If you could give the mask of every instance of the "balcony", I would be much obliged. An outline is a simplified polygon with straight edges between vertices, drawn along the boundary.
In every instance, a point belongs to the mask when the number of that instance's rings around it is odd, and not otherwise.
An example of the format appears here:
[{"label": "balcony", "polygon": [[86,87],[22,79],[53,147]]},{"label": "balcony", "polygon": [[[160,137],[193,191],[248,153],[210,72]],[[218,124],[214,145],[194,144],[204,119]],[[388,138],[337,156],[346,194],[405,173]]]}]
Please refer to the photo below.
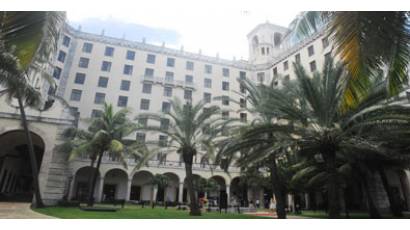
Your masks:
[{"label": "balcony", "polygon": [[[161,168],[176,169],[185,170],[184,162],[174,161],[167,161],[151,160],[147,163],[146,167],[155,168]],[[225,172],[219,165],[213,165],[197,163],[193,163],[192,169],[195,171],[204,171]],[[105,155],[102,160],[102,164],[110,165],[116,165],[121,166],[122,164],[118,158],[114,159],[107,155]],[[126,163],[127,161],[128,168],[134,168],[138,163],[132,158],[126,158]],[[83,162],[89,163],[90,159],[86,156],[81,156],[73,162]],[[231,166],[228,171],[231,173],[239,173],[241,168]]]},{"label": "balcony", "polygon": [[196,86],[193,82],[189,82],[178,80],[172,80],[161,77],[149,76],[142,75],[144,76],[141,76],[141,82],[147,83],[158,84],[165,86],[179,87],[184,88],[195,89],[196,87]]}]

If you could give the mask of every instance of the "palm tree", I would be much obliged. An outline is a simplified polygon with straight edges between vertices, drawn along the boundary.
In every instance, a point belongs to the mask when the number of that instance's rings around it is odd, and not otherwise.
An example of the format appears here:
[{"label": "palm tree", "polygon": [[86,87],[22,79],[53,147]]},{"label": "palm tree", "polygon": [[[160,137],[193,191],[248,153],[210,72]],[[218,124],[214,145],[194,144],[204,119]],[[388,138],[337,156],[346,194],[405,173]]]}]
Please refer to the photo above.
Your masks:
[{"label": "palm tree", "polygon": [[410,60],[410,50],[407,48],[410,43],[409,17],[410,13],[406,11],[384,12],[350,11],[345,12],[303,12],[292,22],[290,26],[297,38],[302,38],[320,30],[325,28],[326,35],[334,40],[336,52],[347,66],[349,73],[348,86],[344,93],[343,108],[347,109],[355,106],[365,97],[370,86],[370,79],[374,72],[379,70],[383,70],[387,78],[387,87],[391,95],[395,95],[401,92],[403,88],[408,81],[408,64]]},{"label": "palm tree", "polygon": [[[126,168],[127,166],[125,155],[137,157],[137,159],[145,159],[146,149],[144,145],[128,138],[137,128],[135,124],[128,118],[129,112],[127,109],[122,109],[114,113],[113,105],[105,103],[101,116],[94,118],[90,118],[91,122],[87,130],[87,131],[79,129],[71,128],[65,131],[66,135],[66,142],[62,145],[60,149],[65,149],[66,152],[69,152],[69,160],[75,159],[78,155],[87,154],[91,160],[91,166],[92,168],[96,159],[97,163],[94,169],[95,169],[91,175],[88,201],[87,206],[94,206],[94,192],[99,170],[104,154],[112,154],[117,156]],[[146,161],[140,160],[138,165],[144,164]]]},{"label": "palm tree", "polygon": [[35,202],[31,205],[34,207],[44,207],[42,200],[38,179],[38,167],[31,137],[28,127],[24,106],[36,107],[41,104],[41,94],[30,85],[29,74],[38,74],[49,80],[53,79],[44,71],[43,66],[47,64],[50,57],[55,52],[57,45],[59,26],[63,21],[65,14],[61,12],[53,12],[37,11],[35,12],[3,12],[0,16],[0,83],[5,89],[1,94],[7,94],[9,99],[16,98],[18,102],[22,123],[26,138],[30,159],[33,177],[33,182],[35,197]]},{"label": "palm tree", "polygon": [[323,159],[327,175],[326,187],[328,194],[329,218],[339,218],[339,177],[337,171],[337,154],[343,149],[353,152],[372,152],[377,153],[381,151],[380,145],[365,138],[383,132],[382,129],[393,129],[397,123],[408,124],[407,117],[402,115],[410,109],[393,102],[386,101],[386,89],[380,86],[375,89],[371,97],[366,98],[356,109],[346,113],[341,112],[340,107],[346,87],[345,78],[346,73],[342,65],[333,63],[333,58],[328,58],[325,63],[322,73],[315,72],[312,77],[308,76],[300,64],[294,64],[296,76],[296,89],[288,88],[285,84],[283,89],[275,89],[268,91],[270,103],[265,104],[266,108],[276,112],[282,120],[273,125],[255,126],[252,130],[247,132],[247,136],[266,134],[277,132],[283,133],[280,144],[276,144],[275,149],[279,148],[286,149],[290,146],[300,148],[300,153],[310,159],[319,158]]},{"label": "palm tree", "polygon": [[[269,170],[270,174],[271,185],[274,192],[277,203],[277,210],[278,218],[286,218],[286,195],[284,183],[278,172],[277,161],[284,151],[277,144],[285,140],[280,140],[281,135],[275,131],[270,132],[258,133],[252,132],[256,129],[263,127],[268,128],[276,125],[274,123],[279,116],[278,111],[272,108],[269,104],[269,91],[274,90],[274,85],[267,86],[260,84],[256,85],[251,81],[246,79],[244,80],[238,80],[247,93],[246,98],[247,106],[240,110],[245,110],[256,116],[250,124],[238,126],[232,137],[220,142],[219,160],[223,158],[232,161],[245,170],[254,170],[255,166],[260,167],[264,166]],[[240,157],[236,159],[232,156],[236,156],[238,151],[240,152]]]},{"label": "palm tree", "polygon": [[[169,180],[168,176],[160,174],[155,174],[152,178],[150,182],[151,185],[157,187],[157,189],[162,189],[164,192],[164,203],[166,209],[167,207],[166,199],[167,195],[167,188],[169,185],[170,180]],[[158,201],[159,197],[157,192],[155,199],[155,201],[152,201],[152,206],[154,209],[154,203]]]},{"label": "palm tree", "polygon": [[[227,121],[221,120],[221,111],[219,107],[215,106],[206,107],[206,104],[202,101],[195,104],[188,102],[184,104],[177,98],[170,101],[171,106],[171,110],[160,115],[156,114],[141,114],[135,119],[146,118],[157,121],[168,121],[168,127],[156,126],[150,126],[139,128],[143,130],[158,132],[167,135],[168,140],[166,146],[158,150],[164,154],[174,152],[180,154],[185,166],[187,188],[190,199],[190,215],[196,216],[201,214],[198,204],[198,200],[196,197],[193,186],[193,176],[192,172],[193,158],[198,154],[200,150],[204,149],[205,154],[210,154],[214,148],[213,141],[218,137]],[[164,143],[151,142],[155,147]]]}]

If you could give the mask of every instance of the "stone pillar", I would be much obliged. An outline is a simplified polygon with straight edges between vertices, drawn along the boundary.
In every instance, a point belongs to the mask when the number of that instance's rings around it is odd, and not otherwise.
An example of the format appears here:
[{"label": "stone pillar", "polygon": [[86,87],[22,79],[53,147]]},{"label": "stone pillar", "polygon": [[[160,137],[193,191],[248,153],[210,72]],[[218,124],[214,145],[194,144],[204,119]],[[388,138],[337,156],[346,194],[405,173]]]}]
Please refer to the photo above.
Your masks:
[{"label": "stone pillar", "polygon": [[309,194],[307,193],[304,194],[305,198],[305,209],[310,209],[309,196]]},{"label": "stone pillar", "polygon": [[183,201],[183,191],[184,183],[180,183],[179,186],[178,198],[178,202],[182,203]]},{"label": "stone pillar", "polygon": [[226,185],[227,200],[227,203],[229,207],[230,201],[230,185]]},{"label": "stone pillar", "polygon": [[128,179],[127,182],[125,194],[125,200],[128,201],[130,200],[130,196],[132,183],[132,179]]},{"label": "stone pillar", "polygon": [[105,178],[101,177],[98,180],[96,190],[94,195],[96,198],[96,202],[102,202],[103,197],[103,193],[104,179]]},{"label": "stone pillar", "polygon": [[68,200],[71,200],[73,198],[74,194],[75,190],[74,192],[75,186],[75,176],[72,176],[70,180],[69,178],[69,187]]},{"label": "stone pillar", "polygon": [[153,201],[156,202],[157,194],[158,190],[157,186],[153,186],[153,195],[152,193],[153,197]]},{"label": "stone pillar", "polygon": [[288,208],[293,212],[295,211],[294,200],[294,196],[291,194],[289,194],[287,195],[288,199]]}]

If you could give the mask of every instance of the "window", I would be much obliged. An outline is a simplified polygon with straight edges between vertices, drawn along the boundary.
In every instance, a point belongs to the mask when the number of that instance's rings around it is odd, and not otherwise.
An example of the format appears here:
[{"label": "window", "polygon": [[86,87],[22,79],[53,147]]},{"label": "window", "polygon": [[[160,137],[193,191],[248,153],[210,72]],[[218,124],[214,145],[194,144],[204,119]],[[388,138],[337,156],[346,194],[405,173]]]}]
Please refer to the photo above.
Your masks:
[{"label": "window", "polygon": [[148,68],[146,68],[145,71],[144,75],[147,77],[153,77],[154,75],[154,69]]},{"label": "window", "polygon": [[317,62],[313,61],[309,63],[311,72],[317,71],[316,70],[316,63]]},{"label": "window", "polygon": [[174,80],[174,73],[172,72],[167,71],[165,77],[165,81],[168,82],[173,82]]},{"label": "window", "polygon": [[140,118],[138,119],[138,123],[140,127],[147,127],[147,125],[148,119],[144,117],[145,118]]},{"label": "window", "polygon": [[104,113],[100,110],[93,109],[91,113],[91,117],[94,118],[98,118],[102,116],[103,114]]},{"label": "window", "polygon": [[114,48],[112,47],[107,46],[106,48],[105,46],[105,54],[104,52],[105,56],[109,56],[112,57],[114,53]]},{"label": "window", "polygon": [[229,82],[222,82],[222,90],[228,91],[229,89]]},{"label": "window", "polygon": [[82,68],[88,68],[89,62],[89,58],[80,57],[79,63],[79,67]]},{"label": "window", "polygon": [[100,76],[98,82],[98,87],[107,88],[108,83],[108,79],[109,78],[105,77]]},{"label": "window", "polygon": [[244,71],[240,71],[239,74],[240,74],[239,78],[242,80],[245,80],[246,78],[246,72]]},{"label": "window", "polygon": [[265,55],[265,48],[263,46],[261,49],[261,54],[264,55]]},{"label": "window", "polygon": [[172,97],[172,88],[170,87],[164,87],[164,96],[168,97]]},{"label": "window", "polygon": [[284,81],[289,81],[290,80],[290,76],[289,75],[285,75],[284,77]]},{"label": "window", "polygon": [[58,56],[57,60],[63,63],[64,63],[66,57],[66,53],[65,52],[60,50]]},{"label": "window", "polygon": [[121,81],[120,90],[129,91],[130,87],[130,81],[126,80],[123,80]]},{"label": "window", "polygon": [[273,68],[273,75],[275,78],[278,74],[277,67]]},{"label": "window", "polygon": [[105,93],[98,93],[98,91],[95,95],[95,98],[94,103],[97,104],[103,104],[105,101]]},{"label": "window", "polygon": [[193,76],[191,75],[186,75],[185,78],[185,82],[188,83],[192,84],[193,82]]},{"label": "window", "polygon": [[186,70],[194,70],[194,63],[190,61],[187,61],[186,64]]},{"label": "window", "polygon": [[70,37],[66,36],[64,36],[63,41],[64,42],[62,42],[64,46],[68,47],[70,43],[71,40]]},{"label": "window", "polygon": [[135,58],[135,51],[127,50],[126,57],[127,60],[134,60]]},{"label": "window", "polygon": [[75,101],[80,101],[81,99],[82,92],[81,90],[73,89],[71,93],[70,100]]},{"label": "window", "polygon": [[136,135],[136,140],[142,143],[144,143],[146,138],[146,137],[145,133],[137,132]]},{"label": "window", "polygon": [[240,98],[240,107],[242,108],[246,108],[246,100],[244,98]]},{"label": "window", "polygon": [[229,104],[229,100],[230,102],[229,96],[222,96],[222,105],[224,105],[228,106]]},{"label": "window", "polygon": [[[159,146],[162,147],[166,147],[167,145],[167,136],[163,135],[159,135]],[[161,156],[161,160],[163,160],[163,156]],[[161,155],[163,154],[158,154]]]},{"label": "window", "polygon": [[162,105],[162,112],[166,113],[170,112],[171,108],[171,104],[168,102],[163,102]]},{"label": "window", "polygon": [[285,61],[283,64],[283,67],[285,71],[288,70],[289,67],[288,62],[289,61]]},{"label": "window", "polygon": [[150,102],[150,100],[146,99],[141,99],[140,105],[140,109],[143,110],[149,110]]},{"label": "window", "polygon": [[210,74],[212,73],[212,66],[210,65],[205,65],[205,73]]},{"label": "window", "polygon": [[53,77],[56,79],[60,79],[61,75],[62,69],[58,67],[55,67],[53,73]]},{"label": "window", "polygon": [[173,58],[167,58],[167,66],[170,67],[174,67],[175,65],[175,59]]},{"label": "window", "polygon": [[155,64],[155,62],[156,56],[152,54],[148,54],[147,57],[146,62],[151,64]]},{"label": "window", "polygon": [[190,90],[184,90],[184,99],[191,100],[192,100],[192,91]]},{"label": "window", "polygon": [[204,87],[207,88],[211,88],[212,86],[212,80],[208,78],[205,78],[204,81]]},{"label": "window", "polygon": [[326,37],[322,39],[322,41],[323,49],[327,48],[329,46],[329,42],[328,37]]},{"label": "window", "polygon": [[85,80],[85,74],[83,73],[76,73],[76,74],[75,78],[74,83],[79,84],[84,84]]},{"label": "window", "polygon": [[266,54],[269,55],[269,47],[266,47]]},{"label": "window", "polygon": [[125,107],[127,106],[128,98],[129,97],[123,96],[119,96],[117,104],[118,107]]},{"label": "window", "polygon": [[102,71],[106,72],[110,72],[112,63],[107,61],[103,61],[102,63],[101,70]]},{"label": "window", "polygon": [[123,74],[128,75],[132,75],[133,70],[133,66],[131,65],[126,65],[128,64],[124,65]]},{"label": "window", "polygon": [[161,118],[160,121],[160,129],[164,130],[168,130],[170,121],[168,120],[170,119],[165,118]]},{"label": "window", "polygon": [[301,59],[300,54],[296,54],[295,57],[295,61],[296,63],[300,63],[301,61]]},{"label": "window", "polygon": [[224,77],[229,77],[230,73],[230,70],[227,68],[223,68],[222,71]]},{"label": "window", "polygon": [[308,47],[308,55],[309,57],[313,55],[314,55],[314,49],[313,45],[312,45]]},{"label": "window", "polygon": [[204,102],[206,103],[210,103],[211,101],[211,96],[212,98],[211,93],[204,93]]},{"label": "window", "polygon": [[246,89],[243,84],[240,84],[240,93],[245,94],[246,93]]},{"label": "window", "polygon": [[229,117],[229,111],[226,111],[222,112],[222,119],[228,119]]},{"label": "window", "polygon": [[264,82],[265,78],[265,73],[263,72],[258,72],[257,75],[257,81],[261,82],[260,83]]},{"label": "window", "polygon": [[83,44],[82,51],[85,53],[91,53],[93,48],[93,44],[91,43],[86,42],[84,43]]},{"label": "window", "polygon": [[245,113],[240,113],[240,118],[241,122],[246,122],[247,120],[247,114]]},{"label": "window", "polygon": [[74,116],[80,115],[79,114],[79,112],[77,107],[69,107],[69,113]]},{"label": "window", "polygon": [[148,84],[144,83],[143,85],[143,89],[142,92],[147,94],[151,94],[152,90],[152,84]]}]

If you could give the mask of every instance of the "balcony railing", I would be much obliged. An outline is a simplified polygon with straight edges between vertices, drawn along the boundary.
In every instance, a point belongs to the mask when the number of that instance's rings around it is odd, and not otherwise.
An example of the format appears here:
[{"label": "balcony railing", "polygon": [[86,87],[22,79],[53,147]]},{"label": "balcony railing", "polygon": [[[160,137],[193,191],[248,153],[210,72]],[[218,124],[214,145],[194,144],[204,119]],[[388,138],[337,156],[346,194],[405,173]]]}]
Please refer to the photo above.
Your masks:
[{"label": "balcony railing", "polygon": [[[183,162],[175,161],[167,161],[151,160],[147,162],[146,167],[159,168],[185,169],[185,166]],[[200,171],[210,171],[223,172],[224,170],[218,165],[214,165],[197,163],[193,163],[193,167],[192,165],[193,170]],[[102,164],[116,164],[121,165],[120,159],[116,158],[112,158],[111,156],[105,155],[102,159]],[[127,165],[131,168],[134,166],[136,166],[138,162],[133,158],[126,158]],[[75,160],[75,161],[80,162],[90,162],[90,159],[86,156],[80,156],[80,157]],[[230,172],[240,172],[240,168],[231,166],[228,170]]]},{"label": "balcony railing", "polygon": [[141,75],[142,82],[150,82],[154,84],[168,85],[176,87],[189,88],[195,89],[196,85],[192,82],[188,82],[179,80],[167,79],[162,77],[148,76],[143,75],[142,77]]}]

